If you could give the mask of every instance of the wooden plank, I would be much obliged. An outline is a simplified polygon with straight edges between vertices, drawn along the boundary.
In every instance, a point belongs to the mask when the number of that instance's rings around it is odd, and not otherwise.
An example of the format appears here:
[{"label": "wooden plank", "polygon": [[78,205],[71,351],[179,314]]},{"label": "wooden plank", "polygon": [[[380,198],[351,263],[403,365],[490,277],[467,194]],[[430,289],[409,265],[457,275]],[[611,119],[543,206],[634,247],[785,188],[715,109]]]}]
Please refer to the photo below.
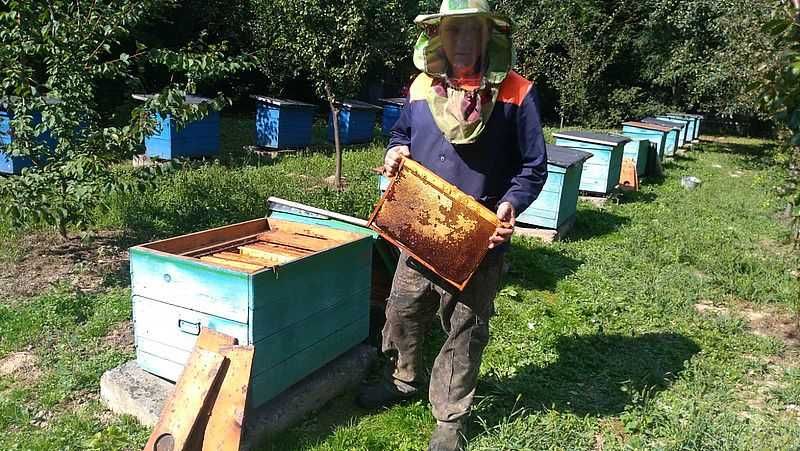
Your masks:
[{"label": "wooden plank", "polygon": [[267,220],[262,218],[241,223],[208,230],[159,241],[154,242],[141,246],[142,247],[172,254],[180,254],[219,243],[263,232],[267,229]]},{"label": "wooden plank", "polygon": [[268,260],[274,262],[274,264],[281,264],[290,262],[296,259],[296,257],[283,255],[267,247],[256,244],[252,245],[238,247],[242,255]]},{"label": "wooden plank", "polygon": [[214,245],[191,250],[179,255],[185,256],[196,257],[207,255],[237,247],[238,246],[258,241],[258,234],[254,234],[248,236],[227,241]]},{"label": "wooden plank", "polygon": [[322,237],[333,240],[343,242],[349,242],[363,238],[364,235],[343,230],[284,220],[269,218],[268,221],[270,230],[280,230],[304,235]]},{"label": "wooden plank", "polygon": [[211,415],[206,426],[202,447],[202,451],[238,451],[241,441],[254,352],[254,348],[250,346],[237,346],[222,349],[222,353],[228,360],[228,365],[223,380],[211,411]]},{"label": "wooden plank", "polygon": [[214,264],[233,269],[246,271],[251,272],[257,271],[264,268],[264,266],[249,263],[245,263],[236,261],[228,260],[222,258],[211,256],[200,257],[201,261]]},{"label": "wooden plank", "polygon": [[196,342],[195,348],[219,354],[226,358],[222,366],[218,380],[209,396],[207,407],[198,418],[196,427],[194,432],[189,440],[190,445],[187,449],[194,450],[198,450],[202,448],[207,434],[210,417],[214,414],[214,410],[219,402],[219,395],[221,387],[225,384],[225,381],[230,374],[230,367],[231,361],[226,352],[232,347],[237,344],[238,340],[234,337],[220,332],[203,327],[201,333]]},{"label": "wooden plank", "polygon": [[303,257],[311,254],[314,252],[305,250],[294,248],[279,244],[261,241],[254,243],[257,247],[261,247],[268,248],[269,250],[288,257],[302,258]]},{"label": "wooden plank", "polygon": [[204,350],[217,353],[220,353],[222,348],[226,348],[237,344],[238,340],[234,337],[202,326],[201,331],[196,342],[195,347]]},{"label": "wooden plank", "polygon": [[199,349],[195,349],[190,358],[188,363],[179,380],[172,396],[165,405],[160,418],[145,447],[144,451],[175,451],[188,450],[187,445],[196,426],[198,418],[206,406],[211,392],[219,376],[225,358],[219,354]]},{"label": "wooden plank", "polygon": [[302,235],[297,233],[280,230],[272,230],[259,234],[259,241],[263,241],[280,244],[310,251],[316,252],[332,248],[343,243],[340,241],[321,237],[317,237],[309,235]]},{"label": "wooden plank", "polygon": [[259,265],[263,267],[270,267],[280,263],[276,261],[271,259],[261,258],[245,255],[239,253],[229,252],[222,252],[212,255],[215,257],[222,258],[228,260],[252,264]]}]

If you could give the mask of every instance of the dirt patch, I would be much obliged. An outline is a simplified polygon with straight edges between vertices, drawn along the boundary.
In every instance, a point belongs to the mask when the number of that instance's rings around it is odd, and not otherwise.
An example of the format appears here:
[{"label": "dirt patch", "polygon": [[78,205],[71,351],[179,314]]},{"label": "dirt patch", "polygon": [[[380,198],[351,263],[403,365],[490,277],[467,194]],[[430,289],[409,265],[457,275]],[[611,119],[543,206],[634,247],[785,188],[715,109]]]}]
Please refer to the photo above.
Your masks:
[{"label": "dirt patch", "polygon": [[41,372],[38,367],[39,359],[33,353],[27,352],[15,352],[7,356],[0,360],[0,376],[9,376],[26,381],[33,381],[39,378]]},{"label": "dirt patch", "polygon": [[103,345],[125,352],[132,353],[134,350],[134,341],[133,326],[131,321],[125,321],[118,324],[102,339]]},{"label": "dirt patch", "polygon": [[742,305],[735,308],[733,310],[727,307],[719,307],[706,303],[699,303],[694,306],[699,313],[706,314],[729,315],[734,314],[742,317],[746,320],[751,331],[755,335],[775,338],[785,343],[787,347],[796,349],[800,347],[800,320],[794,315],[776,310],[758,310],[751,306],[747,305]]},{"label": "dirt patch", "polygon": [[128,261],[127,246],[122,245],[122,233],[117,231],[102,231],[85,239],[73,238],[65,240],[54,234],[41,233],[29,235],[14,243],[21,248],[21,258],[0,265],[0,300],[22,298],[39,294],[57,284],[67,284],[78,290],[92,292],[108,285],[118,284],[126,279]]}]

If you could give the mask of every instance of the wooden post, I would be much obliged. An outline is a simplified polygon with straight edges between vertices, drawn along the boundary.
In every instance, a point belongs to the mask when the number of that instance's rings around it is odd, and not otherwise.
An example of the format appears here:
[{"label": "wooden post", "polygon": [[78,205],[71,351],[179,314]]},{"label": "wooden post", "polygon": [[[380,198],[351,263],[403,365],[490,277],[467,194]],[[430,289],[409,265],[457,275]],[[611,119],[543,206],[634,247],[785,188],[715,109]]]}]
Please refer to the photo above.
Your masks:
[{"label": "wooden post", "polygon": [[333,127],[334,133],[335,157],[335,172],[334,176],[335,186],[338,189],[342,189],[342,159],[341,146],[339,134],[339,129],[338,114],[339,110],[335,103],[335,99],[327,82],[325,88],[332,114]]}]

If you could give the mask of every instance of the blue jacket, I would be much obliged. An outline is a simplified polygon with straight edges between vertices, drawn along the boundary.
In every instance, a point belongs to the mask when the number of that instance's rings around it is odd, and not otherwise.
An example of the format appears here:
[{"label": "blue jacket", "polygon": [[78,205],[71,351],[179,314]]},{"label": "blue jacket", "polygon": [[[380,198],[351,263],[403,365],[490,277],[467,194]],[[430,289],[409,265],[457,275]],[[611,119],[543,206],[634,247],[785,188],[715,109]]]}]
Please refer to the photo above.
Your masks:
[{"label": "blue jacket", "polygon": [[485,129],[475,143],[455,146],[447,141],[437,126],[426,101],[426,96],[433,79],[422,73],[412,84],[406,104],[391,133],[389,148],[400,145],[409,145],[412,158],[494,211],[501,202],[509,201],[519,216],[539,195],[547,178],[547,156],[540,118],[538,96],[531,82],[512,71],[502,83],[495,106]]}]

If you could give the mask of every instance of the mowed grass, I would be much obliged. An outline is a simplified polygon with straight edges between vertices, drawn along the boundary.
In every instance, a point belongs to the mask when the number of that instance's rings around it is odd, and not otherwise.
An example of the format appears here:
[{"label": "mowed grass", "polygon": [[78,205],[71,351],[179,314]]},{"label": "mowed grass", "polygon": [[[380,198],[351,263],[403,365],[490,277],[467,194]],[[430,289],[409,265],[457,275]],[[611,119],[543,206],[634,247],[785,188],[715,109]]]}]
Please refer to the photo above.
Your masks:
[{"label": "mowed grass", "polygon": [[[574,232],[567,241],[548,245],[516,237],[509,258],[511,266],[497,300],[497,315],[492,322],[492,340],[486,352],[470,433],[472,450],[610,449],[795,449],[800,446],[800,420],[789,406],[800,403],[800,364],[797,352],[778,340],[752,334],[745,319],[735,313],[739,308],[796,310],[800,289],[790,273],[800,262],[785,242],[788,227],[776,217],[782,206],[773,189],[782,174],[765,156],[773,144],[767,141],[727,139],[698,146],[686,156],[666,165],[666,178],[646,182],[641,192],[601,209],[582,203]],[[0,449],[141,449],[148,432],[131,419],[112,415],[97,401],[101,372],[131,358],[131,351],[110,345],[108,335],[130,318],[130,290],[124,286],[81,294],[64,285],[27,299],[0,298],[0,360],[16,352],[31,352],[39,361],[34,370],[0,378]],[[98,228],[126,229],[134,241],[165,237],[265,215],[265,197],[273,195],[364,217],[377,197],[377,180],[370,170],[382,161],[382,141],[345,151],[346,190],[338,193],[323,182],[334,171],[330,148],[320,144],[311,151],[266,162],[239,150],[251,140],[249,120],[224,120],[224,155],[218,162],[177,168],[144,194],[108,198],[108,210],[98,213]],[[434,424],[425,398],[384,411],[368,412],[354,408],[351,393],[341,396],[296,427],[262,445],[263,450],[423,450]],[[18,258],[13,248],[19,233],[0,226],[0,262]],[[689,193],[678,185],[682,175],[695,175],[704,180],[702,187]],[[700,304],[730,307],[730,315],[699,314],[694,306]],[[430,362],[443,338],[437,331],[425,349]]]}]

